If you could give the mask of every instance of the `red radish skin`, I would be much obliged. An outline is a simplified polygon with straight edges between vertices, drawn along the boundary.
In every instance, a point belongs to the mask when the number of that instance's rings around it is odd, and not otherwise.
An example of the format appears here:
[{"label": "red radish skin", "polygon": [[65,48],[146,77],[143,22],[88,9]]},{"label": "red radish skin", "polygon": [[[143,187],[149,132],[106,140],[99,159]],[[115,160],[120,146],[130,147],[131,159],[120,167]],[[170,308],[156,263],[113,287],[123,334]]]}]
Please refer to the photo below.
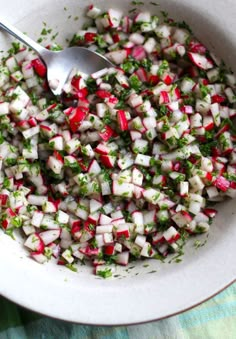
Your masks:
[{"label": "red radish skin", "polygon": [[106,125],[104,128],[99,134],[102,140],[107,141],[110,139],[111,139],[112,136],[114,136],[114,131],[110,126]]},{"label": "red radish skin", "polygon": [[72,132],[76,132],[78,130],[78,126],[79,128],[81,122],[85,119],[86,115],[86,111],[79,108],[75,108],[71,114],[70,113],[69,120],[70,128]]},{"label": "red radish skin", "polygon": [[31,63],[36,73],[42,78],[44,78],[46,75],[47,71],[46,67],[42,61],[41,59],[37,58],[33,60],[32,59]]},{"label": "red radish skin", "polygon": [[122,130],[120,131],[124,131],[128,130],[128,120],[127,120],[125,111],[121,110],[118,110],[117,115],[117,117],[120,129]]}]

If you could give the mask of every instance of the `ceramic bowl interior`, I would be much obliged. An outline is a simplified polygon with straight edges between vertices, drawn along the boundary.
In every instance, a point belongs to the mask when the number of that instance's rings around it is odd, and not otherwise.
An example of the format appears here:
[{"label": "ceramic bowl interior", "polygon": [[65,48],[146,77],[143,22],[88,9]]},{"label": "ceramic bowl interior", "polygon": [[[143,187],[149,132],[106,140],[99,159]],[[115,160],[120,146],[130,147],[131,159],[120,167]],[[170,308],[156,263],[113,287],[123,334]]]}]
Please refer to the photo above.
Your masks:
[{"label": "ceramic bowl interior", "polygon": [[[235,280],[236,276],[235,253],[236,231],[235,201],[229,200],[218,206],[219,212],[213,225],[206,245],[196,250],[193,245],[195,239],[186,246],[184,257],[182,263],[163,264],[155,260],[148,260],[136,262],[124,268],[118,268],[116,273],[117,277],[109,280],[104,280],[92,275],[92,267],[80,266],[77,273],[51,263],[43,265],[38,264],[28,257],[19,240],[14,241],[0,231],[0,293],[6,297],[26,307],[50,316],[79,323],[112,325],[138,323],[162,318],[180,312],[193,306],[212,296]],[[158,1],[158,6],[154,6],[151,1],[144,0],[145,4],[137,6],[126,0],[110,1],[101,0],[92,2],[104,9],[115,7],[123,9],[124,13],[135,7],[144,8],[158,14],[162,10],[166,11],[175,19],[186,21],[194,31],[196,36],[221,58],[235,71],[236,48],[236,5],[234,0],[229,0],[223,3],[219,0],[200,0]],[[31,0],[30,4],[26,2],[13,1],[6,3],[1,0],[1,16],[10,21],[33,38],[38,39],[45,22],[48,28],[52,28],[54,33],[59,33],[56,41],[64,45],[82,25],[84,21],[85,2],[78,0]],[[0,33],[1,49],[7,50],[12,40],[6,34]],[[201,236],[199,241],[204,241],[206,236]]]}]

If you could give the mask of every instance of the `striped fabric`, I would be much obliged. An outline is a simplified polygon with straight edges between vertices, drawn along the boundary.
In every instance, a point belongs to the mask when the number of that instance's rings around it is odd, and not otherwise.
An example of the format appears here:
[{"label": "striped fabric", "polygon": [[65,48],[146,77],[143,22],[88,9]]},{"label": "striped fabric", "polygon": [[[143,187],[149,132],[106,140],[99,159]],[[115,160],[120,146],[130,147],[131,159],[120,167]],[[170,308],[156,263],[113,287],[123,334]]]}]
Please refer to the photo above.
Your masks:
[{"label": "striped fabric", "polygon": [[160,321],[141,325],[121,327],[98,327],[78,325],[48,318],[23,309],[8,301],[0,297],[0,339],[23,339],[27,338],[31,339],[76,339],[80,338],[85,339],[131,339],[129,338],[138,339],[200,339],[236,339],[236,283],[215,297],[195,308],[179,315]]}]

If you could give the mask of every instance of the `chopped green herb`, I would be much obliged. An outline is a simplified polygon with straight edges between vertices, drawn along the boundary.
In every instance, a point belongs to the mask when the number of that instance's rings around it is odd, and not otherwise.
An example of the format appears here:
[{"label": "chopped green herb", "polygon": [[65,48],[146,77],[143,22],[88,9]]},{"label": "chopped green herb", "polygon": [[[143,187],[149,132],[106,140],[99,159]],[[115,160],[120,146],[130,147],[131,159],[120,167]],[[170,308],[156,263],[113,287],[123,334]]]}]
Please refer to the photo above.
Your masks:
[{"label": "chopped green herb", "polygon": [[105,279],[106,278],[108,278],[112,276],[112,273],[111,268],[107,267],[107,268],[101,270],[97,270],[96,274],[101,277]]}]

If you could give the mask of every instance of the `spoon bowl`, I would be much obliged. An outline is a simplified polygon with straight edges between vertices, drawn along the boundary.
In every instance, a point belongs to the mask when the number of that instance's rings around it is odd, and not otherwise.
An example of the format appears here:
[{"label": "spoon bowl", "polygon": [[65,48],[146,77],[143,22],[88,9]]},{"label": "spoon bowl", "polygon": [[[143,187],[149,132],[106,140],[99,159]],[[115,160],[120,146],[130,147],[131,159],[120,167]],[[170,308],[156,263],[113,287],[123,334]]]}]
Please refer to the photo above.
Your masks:
[{"label": "spoon bowl", "polygon": [[53,94],[57,96],[61,95],[63,91],[63,87],[67,80],[69,75],[74,68],[83,74],[89,75],[102,69],[108,67],[112,67],[113,65],[108,59],[101,55],[84,47],[75,46],[64,49],[60,51],[50,51],[34,41],[30,38],[21,32],[9,23],[3,20],[0,20],[0,27],[5,31],[13,36],[20,41],[34,50],[41,58],[45,64],[47,68],[47,78],[49,86]]},{"label": "spoon bowl", "polygon": [[84,47],[80,47],[74,46],[65,49],[61,51],[55,51],[57,52],[46,50],[40,55],[47,67],[47,77],[50,89],[56,95],[61,95],[64,86],[72,69],[75,68],[80,72],[84,74],[91,74],[100,70],[104,68],[113,66],[111,62],[104,57],[99,54],[88,49]]}]

